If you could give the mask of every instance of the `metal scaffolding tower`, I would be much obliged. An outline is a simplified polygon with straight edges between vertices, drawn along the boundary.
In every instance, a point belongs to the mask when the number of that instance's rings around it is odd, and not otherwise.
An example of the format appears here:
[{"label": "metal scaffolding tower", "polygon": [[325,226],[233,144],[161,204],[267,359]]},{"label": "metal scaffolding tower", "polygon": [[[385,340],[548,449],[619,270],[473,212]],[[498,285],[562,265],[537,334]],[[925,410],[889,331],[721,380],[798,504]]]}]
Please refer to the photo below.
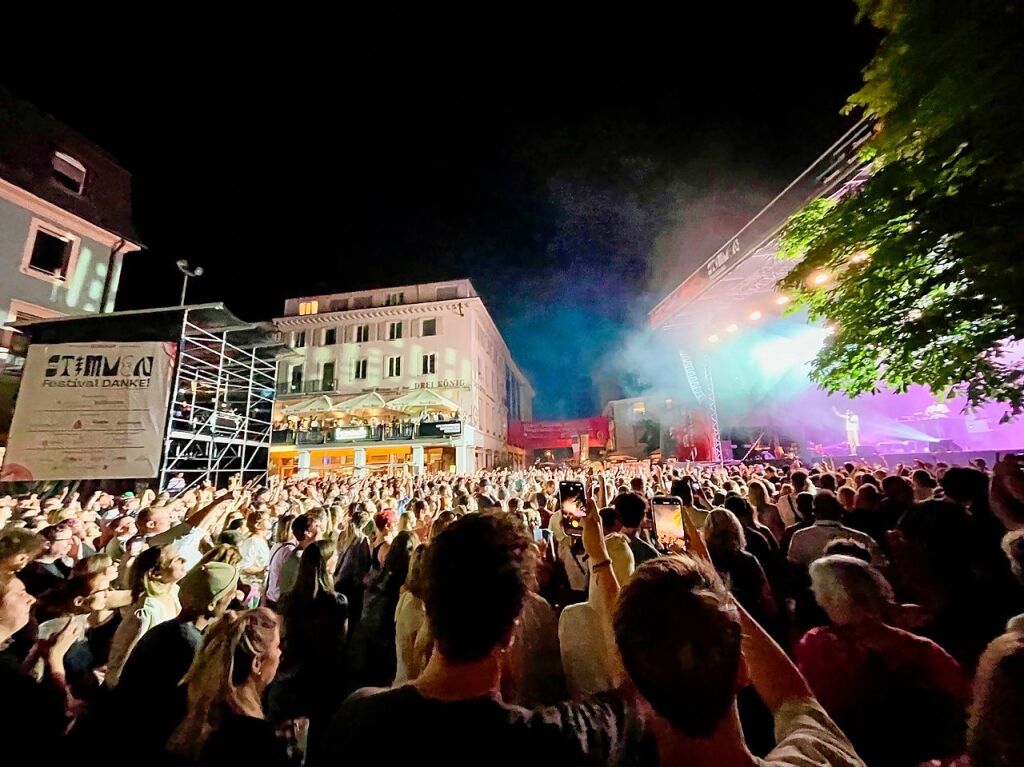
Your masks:
[{"label": "metal scaffolding tower", "polygon": [[278,342],[273,329],[242,322],[218,304],[184,308],[178,346],[178,362],[175,371],[164,441],[164,450],[159,479],[160,489],[166,488],[171,478],[180,473],[189,487],[208,479],[215,486],[224,486],[231,475],[240,474],[244,481],[257,478],[266,472],[271,434],[272,409],[274,404],[277,358],[295,353]]}]

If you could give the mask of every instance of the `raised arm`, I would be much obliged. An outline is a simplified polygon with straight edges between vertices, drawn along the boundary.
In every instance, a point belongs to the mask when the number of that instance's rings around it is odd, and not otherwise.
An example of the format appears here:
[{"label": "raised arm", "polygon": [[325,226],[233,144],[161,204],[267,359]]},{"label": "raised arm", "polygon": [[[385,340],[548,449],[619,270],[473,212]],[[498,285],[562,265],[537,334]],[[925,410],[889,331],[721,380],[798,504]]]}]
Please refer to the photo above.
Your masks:
[{"label": "raised arm", "polygon": [[[774,713],[789,700],[812,697],[810,689],[797,667],[759,624],[734,599],[734,604],[739,612],[743,632],[742,649],[752,684],[768,708]],[[704,538],[686,514],[682,517],[687,536],[688,552],[692,557],[712,562]]]}]

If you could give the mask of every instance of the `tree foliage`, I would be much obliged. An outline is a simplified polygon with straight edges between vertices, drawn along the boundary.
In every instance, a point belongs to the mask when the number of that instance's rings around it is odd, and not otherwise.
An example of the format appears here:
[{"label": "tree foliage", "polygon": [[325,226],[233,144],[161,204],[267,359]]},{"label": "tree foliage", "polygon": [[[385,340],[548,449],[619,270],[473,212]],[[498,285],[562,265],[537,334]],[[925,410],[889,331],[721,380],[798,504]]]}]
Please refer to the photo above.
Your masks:
[{"label": "tree foliage", "polygon": [[883,31],[884,40],[864,72],[864,87],[850,98],[847,110],[861,110],[876,121],[876,131],[864,150],[873,172],[860,189],[837,200],[816,200],[790,220],[782,235],[780,254],[800,261],[780,285],[813,319],[829,322],[836,330],[816,360],[811,376],[826,389],[855,395],[876,391],[881,384],[899,391],[918,383],[941,395],[963,390],[972,405],[994,400],[1009,403],[1015,412],[1022,410],[1024,373],[1007,346],[1022,337],[1024,230],[1024,3],[1020,0],[857,0],[861,15]]}]

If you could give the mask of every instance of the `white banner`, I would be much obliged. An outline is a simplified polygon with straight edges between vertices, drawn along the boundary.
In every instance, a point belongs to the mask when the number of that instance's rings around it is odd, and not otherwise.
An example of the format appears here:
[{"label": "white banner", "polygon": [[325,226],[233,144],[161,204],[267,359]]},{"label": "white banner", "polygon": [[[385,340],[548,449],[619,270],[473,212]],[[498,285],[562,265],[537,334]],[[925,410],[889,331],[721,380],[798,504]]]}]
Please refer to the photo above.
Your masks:
[{"label": "white banner", "polygon": [[18,396],[0,481],[152,478],[158,474],[177,344],[172,342],[34,344],[30,345]]}]

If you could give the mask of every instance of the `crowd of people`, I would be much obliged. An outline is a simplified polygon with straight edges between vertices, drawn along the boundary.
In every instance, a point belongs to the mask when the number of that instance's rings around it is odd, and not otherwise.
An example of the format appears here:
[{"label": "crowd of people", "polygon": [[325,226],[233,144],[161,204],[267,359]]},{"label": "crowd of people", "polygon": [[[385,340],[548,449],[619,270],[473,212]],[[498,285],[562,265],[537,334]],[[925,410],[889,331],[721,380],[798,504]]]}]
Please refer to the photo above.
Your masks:
[{"label": "crowd of people", "polygon": [[297,416],[290,416],[274,421],[273,431],[291,430],[305,433],[352,427],[369,427],[373,432],[391,436],[397,436],[404,433],[412,433],[420,423],[432,423],[462,420],[459,411],[424,411],[415,415],[369,416],[365,417],[357,415],[334,416],[328,413]]},{"label": "crowd of people", "polygon": [[[1024,766],[1024,588],[1024,469],[1012,455],[991,466],[748,465],[591,466],[451,474],[295,477],[164,492],[0,496],[0,716],[5,764],[53,762],[95,756],[105,763],[293,765],[446,764],[734,765],[915,767],[923,765]],[[684,539],[659,537],[651,501],[676,497]],[[559,496],[562,480],[583,483],[586,498]]]}]

